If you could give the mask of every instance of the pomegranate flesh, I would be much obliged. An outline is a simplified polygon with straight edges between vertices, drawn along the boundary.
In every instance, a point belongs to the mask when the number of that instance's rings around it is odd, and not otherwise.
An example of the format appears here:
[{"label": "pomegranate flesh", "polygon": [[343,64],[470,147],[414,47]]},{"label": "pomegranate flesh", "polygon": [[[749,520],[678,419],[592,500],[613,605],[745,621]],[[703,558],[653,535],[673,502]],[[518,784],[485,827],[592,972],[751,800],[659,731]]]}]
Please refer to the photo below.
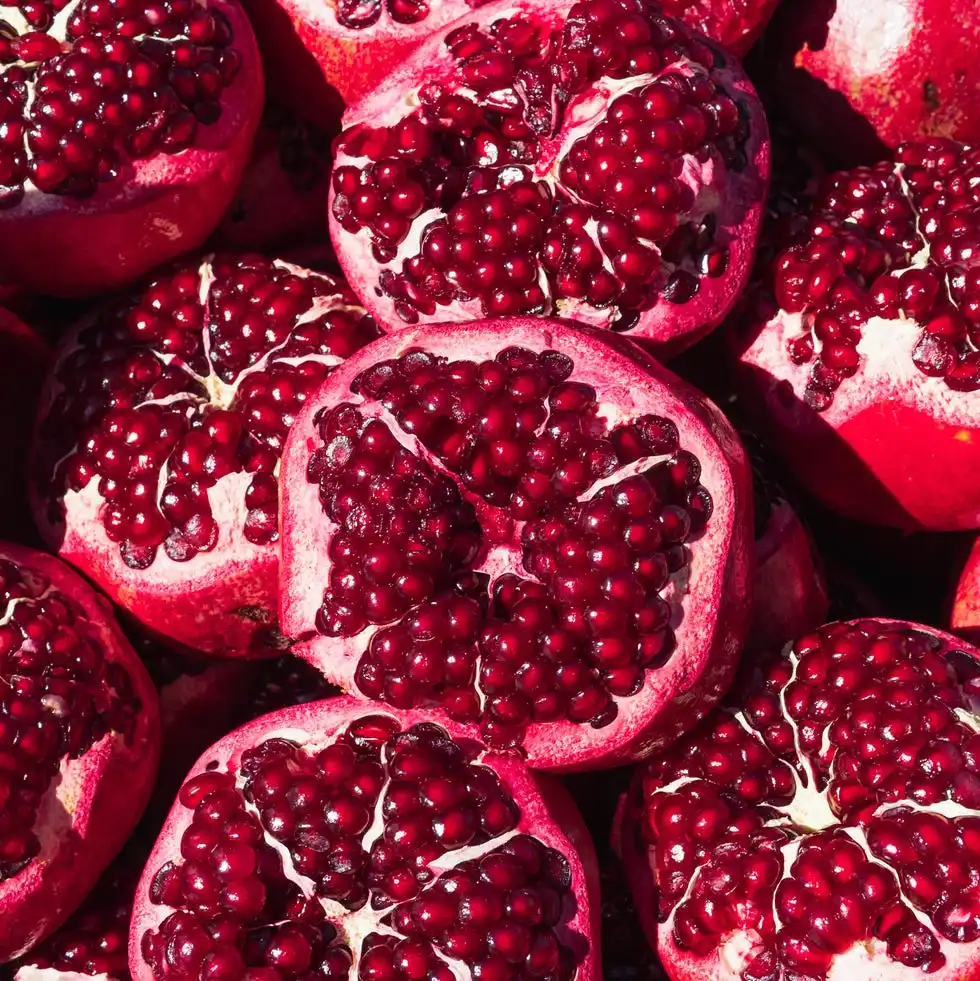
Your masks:
[{"label": "pomegranate flesh", "polygon": [[528,317],[422,328],[383,337],[351,358],[309,399],[292,431],[283,458],[281,618],[294,649],[347,691],[403,708],[441,707],[457,722],[477,725],[495,750],[521,746],[537,768],[589,769],[641,757],[688,726],[719,699],[734,670],[747,627],[752,569],[749,471],[737,436],[716,408],[633,345],[606,332]]},{"label": "pomegranate flesh", "polygon": [[976,888],[980,857],[980,724],[976,713],[980,652],[945,633],[902,621],[873,619],[829,624],[805,636],[753,670],[721,706],[693,732],[639,772],[625,803],[620,845],[640,915],[672,981],[801,978],[858,981],[920,977],[944,981],[970,976],[980,949],[980,916]]},{"label": "pomegranate flesh", "polygon": [[147,802],[156,772],[160,733],[157,699],[151,681],[112,617],[109,607],[79,576],[56,559],[16,545],[2,544],[0,548],[0,910],[0,964],[21,954],[56,929],[80,903],[129,836]]},{"label": "pomegranate flesh", "polygon": [[557,785],[533,774],[515,756],[494,756],[448,720],[436,723],[431,714],[372,710],[359,700],[340,698],[282,710],[234,731],[205,753],[184,784],[148,862],[137,892],[130,941],[130,966],[134,979],[252,979],[264,981],[301,977],[422,979],[487,978],[583,981],[598,977],[596,872],[590,842],[571,801]]},{"label": "pomegranate flesh", "polygon": [[755,299],[734,321],[730,337],[740,358],[739,389],[761,437],[779,454],[801,484],[830,510],[859,521],[907,529],[953,530],[980,526],[980,501],[974,489],[980,478],[980,270],[975,258],[980,245],[980,151],[947,141],[903,145],[893,162],[836,174],[823,180],[786,244],[770,266]]},{"label": "pomegranate flesh", "polygon": [[216,255],[158,274],[146,288],[103,308],[81,323],[63,342],[43,400],[36,431],[33,491],[36,519],[46,542],[100,585],[154,635],[208,654],[231,657],[280,654],[284,643],[276,628],[279,458],[288,428],[308,395],[336,366],[379,331],[341,280],[258,256]]},{"label": "pomegranate flesh", "polygon": [[252,156],[230,207],[210,240],[211,248],[220,249],[273,251],[284,247],[295,248],[303,242],[325,236],[327,199],[331,153],[331,134],[275,105],[268,105],[254,144]]},{"label": "pomegranate flesh", "polygon": [[744,56],[763,30],[775,10],[779,0],[661,0],[661,5],[667,15],[682,20],[689,26],[721,44],[739,57]]},{"label": "pomegranate flesh", "polygon": [[100,0],[22,0],[4,8],[0,42],[0,278],[12,284],[55,295],[88,295],[129,283],[156,265],[203,243],[226,209],[246,163],[260,115],[264,89],[256,45],[248,22],[237,0],[169,0],[163,6],[139,0],[108,6]]},{"label": "pomegranate flesh", "polygon": [[980,116],[976,111],[976,93],[980,83],[980,28],[974,0],[786,0],[779,7],[759,49],[759,72],[753,71],[764,91],[803,137],[844,166],[875,163],[905,142],[941,138],[980,143]]},{"label": "pomegranate flesh", "polygon": [[584,0],[574,3],[495,2],[433,35],[378,88],[346,112],[331,183],[331,232],[340,262],[354,291],[381,323],[465,322],[481,317],[522,315],[566,316],[652,343],[661,355],[679,351],[720,322],[743,287],[751,264],[768,180],[769,146],[765,121],[755,94],[737,63],[647,0]]}]

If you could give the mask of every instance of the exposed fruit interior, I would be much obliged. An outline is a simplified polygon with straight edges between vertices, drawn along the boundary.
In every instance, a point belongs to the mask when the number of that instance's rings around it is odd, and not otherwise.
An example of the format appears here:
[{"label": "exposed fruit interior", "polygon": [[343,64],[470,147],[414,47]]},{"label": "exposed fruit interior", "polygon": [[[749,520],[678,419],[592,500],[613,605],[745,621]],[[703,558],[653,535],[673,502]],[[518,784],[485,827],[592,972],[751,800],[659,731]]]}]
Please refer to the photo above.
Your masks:
[{"label": "exposed fruit interior", "polygon": [[750,113],[723,71],[723,58],[645,0],[585,0],[565,10],[507,8],[447,33],[444,43],[451,55],[446,65],[425,65],[425,77],[407,79],[396,108],[394,96],[384,106],[385,118],[374,121],[356,106],[360,118],[342,134],[333,179],[333,217],[344,231],[363,239],[363,261],[377,264],[367,278],[408,324],[458,311],[459,303],[472,315],[570,314],[623,331],[634,328],[641,313],[661,301],[683,305],[695,296],[703,279],[724,276],[729,262],[730,223],[746,200],[761,193],[761,181],[749,165]]},{"label": "exposed fruit interior", "polygon": [[567,857],[531,835],[517,832],[522,809],[496,771],[478,762],[479,746],[456,741],[431,721],[404,727],[388,716],[365,716],[350,722],[315,746],[272,737],[242,752],[239,768],[219,761],[184,784],[178,799],[183,828],[175,857],[153,875],[149,900],[173,910],[141,936],[141,954],[156,978],[243,978],[260,981],[316,976],[341,981],[355,975],[362,981],[453,981],[464,962],[476,981],[572,979],[582,958],[582,940],[567,928],[575,909],[575,884]]},{"label": "exposed fruit interior", "polygon": [[[114,303],[86,323],[62,355],[55,372],[53,398],[38,429],[37,478],[52,524],[62,523],[66,495],[97,492],[103,530],[131,569],[146,569],[162,549],[173,562],[185,562],[240,535],[253,545],[268,546],[277,539],[279,458],[287,430],[308,395],[334,367],[379,332],[340,280],[258,256],[219,256],[159,274],[141,294]],[[227,493],[214,490],[226,478],[230,483]]]},{"label": "exposed fruit interior", "polygon": [[360,0],[339,0],[334,11],[340,25],[348,30],[357,31],[372,27],[384,20],[389,20],[398,25],[409,26],[424,23],[432,12],[432,5],[424,0]]},{"label": "exposed fruit interior", "polygon": [[659,918],[682,958],[720,957],[744,981],[790,977],[825,978],[838,958],[855,954],[854,976],[865,976],[861,952],[929,973],[963,957],[963,946],[980,939],[980,721],[976,714],[980,665],[975,656],[915,627],[890,621],[858,621],[824,626],[772,660],[726,709],[718,711],[664,757],[651,763],[643,782],[643,836],[654,846]]},{"label": "exposed fruit interior", "polygon": [[214,124],[221,117],[223,92],[234,81],[241,63],[229,22],[220,9],[192,0],[166,0],[158,5],[132,0],[24,0],[4,6],[0,26],[0,209],[20,203],[29,189],[82,198],[95,194],[99,187],[121,179],[132,165],[154,155],[177,153],[197,143],[201,128]]},{"label": "exposed fruit interior", "polygon": [[713,509],[697,457],[681,446],[676,425],[665,417],[645,413],[619,422],[594,387],[576,379],[573,359],[557,351],[506,347],[491,361],[452,360],[420,349],[370,367],[351,386],[358,401],[325,406],[316,420],[320,443],[309,458],[307,480],[318,484],[320,501],[331,528],[330,573],[314,626],[326,637],[353,637],[376,625],[362,649],[354,681],[362,693],[400,707],[440,705],[456,721],[480,722],[484,737],[495,748],[518,745],[528,724],[568,720],[601,728],[617,717],[617,700],[638,694],[647,673],[671,658],[691,559],[689,546],[702,535]]},{"label": "exposed fruit interior", "polygon": [[[897,151],[895,161],[832,175],[821,182],[791,243],[776,260],[771,275],[776,304],[799,324],[799,333],[789,338],[787,356],[795,365],[811,364],[804,395],[807,404],[820,412],[831,406],[838,388],[860,372],[864,354],[858,349],[867,324],[879,321],[911,321],[923,329],[911,356],[916,368],[928,377],[941,377],[954,392],[980,389],[980,264],[980,152],[945,139],[905,145]],[[763,312],[769,318],[777,312],[771,306]]]},{"label": "exposed fruit interior", "polygon": [[680,19],[690,26],[741,55],[747,50],[751,42],[763,27],[778,0],[660,0],[664,10],[669,16]]},{"label": "exposed fruit interior", "polygon": [[103,638],[79,603],[59,589],[41,572],[13,561],[0,553],[0,882],[14,876],[39,854],[42,844],[37,823],[42,802],[65,762],[81,757],[109,733],[128,742],[133,736],[141,707],[129,675],[121,664],[107,656]]}]

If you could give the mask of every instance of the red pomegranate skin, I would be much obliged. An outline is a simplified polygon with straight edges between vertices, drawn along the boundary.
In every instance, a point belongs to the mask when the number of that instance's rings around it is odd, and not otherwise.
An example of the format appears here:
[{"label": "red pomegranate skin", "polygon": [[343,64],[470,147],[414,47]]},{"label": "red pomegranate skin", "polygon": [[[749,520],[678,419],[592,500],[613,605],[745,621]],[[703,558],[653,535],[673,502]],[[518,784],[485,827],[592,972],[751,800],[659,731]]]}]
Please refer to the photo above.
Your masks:
[{"label": "red pomegranate skin", "polygon": [[[59,560],[17,545],[0,545],[0,561],[12,564],[31,585],[15,587],[21,599],[5,604],[0,622],[0,664],[6,692],[1,719],[6,730],[19,737],[15,745],[58,768],[53,771],[25,770],[23,757],[8,749],[15,769],[5,771],[6,806],[0,810],[6,866],[0,879],[0,964],[15,958],[57,929],[81,902],[132,832],[149,798],[156,773],[160,743],[160,722],[157,696],[150,679],[116,623],[108,602]],[[15,626],[32,631],[41,655],[52,662],[43,675],[27,658],[28,645],[17,639]],[[52,721],[63,717],[66,710],[73,712],[74,731],[61,737],[65,742],[38,746],[43,731],[50,740]],[[23,828],[38,845],[35,855],[15,861],[12,850]],[[32,712],[40,717],[37,729],[15,730]],[[72,667],[55,661],[56,653],[64,660],[74,651]],[[98,689],[91,692],[89,679],[97,679]],[[94,657],[91,650],[100,650],[103,662]],[[42,677],[46,688],[36,689]]]},{"label": "red pomegranate skin", "polygon": [[[490,755],[449,720],[437,713],[378,711],[350,698],[337,698],[279,710],[236,729],[210,748],[192,769],[158,837],[137,889],[129,946],[130,971],[136,981],[175,976],[174,968],[159,970],[154,958],[184,958],[191,971],[182,977],[196,977],[203,958],[205,972],[215,959],[239,978],[245,966],[273,965],[261,976],[269,981],[290,977],[290,962],[268,953],[266,961],[256,944],[278,924],[292,930],[298,923],[320,922],[325,913],[323,938],[347,949],[338,969],[320,949],[312,951],[325,977],[347,977],[350,970],[356,975],[377,934],[373,930],[384,917],[389,923],[382,931],[396,940],[409,928],[389,919],[410,908],[414,897],[423,904],[431,890],[461,862],[480,861],[516,836],[528,836],[564,855],[566,874],[558,912],[539,919],[540,929],[554,935],[569,961],[561,976],[587,981],[600,978],[598,943],[599,932],[598,873],[592,843],[569,795],[557,782],[528,770],[518,758]],[[202,857],[216,843],[200,822],[208,809],[218,806],[228,814],[236,801],[275,792],[271,779],[283,790],[282,771],[277,776],[267,769],[282,751],[296,752],[295,776],[320,753],[348,752],[351,733],[390,731],[392,725],[404,735],[418,734],[422,750],[440,745],[431,742],[432,732],[465,751],[447,770],[445,751],[456,752],[445,740],[435,755],[430,750],[410,768],[396,771],[390,743],[382,759],[382,783],[371,783],[379,801],[387,801],[375,811],[378,822],[397,822],[402,811],[407,812],[411,795],[438,789],[440,807],[469,808],[473,784],[460,782],[472,766],[496,775],[480,819],[488,830],[468,831],[472,843],[461,848],[448,837],[441,843],[419,825],[439,818],[430,816],[429,807],[437,808],[437,798],[413,812],[417,818],[414,838],[398,840],[427,845],[429,858],[421,863],[423,868],[434,860],[435,875],[410,888],[401,875],[403,903],[395,907],[389,891],[394,881],[375,872],[371,865],[380,861],[381,840],[373,832],[373,824],[346,837],[326,829],[322,819],[310,810],[306,824],[325,828],[314,848],[304,848],[280,822],[274,826],[289,839],[271,849],[269,843],[275,840],[269,827],[262,824],[277,808],[267,809],[250,822],[265,828],[264,838],[244,837],[243,820],[234,812],[226,827],[237,826],[237,840],[228,842],[223,854],[244,846],[255,852],[264,848],[256,874],[249,873],[239,895],[257,875],[268,884],[268,904],[286,902],[289,911],[264,931],[253,924],[263,924],[262,914],[241,926],[230,894],[234,880],[227,885],[224,922],[237,928],[220,931],[217,918],[222,911],[199,906],[191,893],[178,898],[175,866],[183,865],[181,842]],[[329,899],[295,864],[317,862],[316,850],[325,851],[363,841],[366,853],[362,871],[372,870],[374,899],[365,905],[369,889],[348,863],[341,899]],[[306,810],[317,781],[327,800],[337,800],[337,811],[349,815],[349,805],[361,799],[367,781],[364,756],[360,756],[346,782],[337,784],[335,754],[317,771],[308,769],[304,785],[289,791],[286,806]],[[185,931],[212,920],[216,942],[199,937],[187,953],[160,945],[160,930],[170,923],[180,936],[175,917],[182,917]],[[446,941],[441,932],[453,923],[439,927],[434,919],[429,941],[410,923],[413,939],[439,945]],[[478,934],[469,938],[471,953],[457,951],[463,964],[471,960],[484,939]],[[502,803],[506,802],[508,831],[492,832],[488,829],[502,819]],[[506,977],[522,970],[520,958],[506,966]],[[501,925],[502,915],[496,920],[473,920],[486,928]],[[208,780],[222,782],[218,794],[211,792]],[[220,876],[227,877],[227,868],[215,857]],[[448,797],[454,785],[461,791],[461,796]],[[305,946],[305,960],[310,964],[310,945]],[[338,820],[327,808],[327,821]],[[555,977],[554,966],[544,976]],[[370,747],[361,741],[362,752]],[[170,904],[179,902],[179,912]],[[279,742],[273,750],[270,740]]]},{"label": "red pomegranate skin", "polygon": [[840,165],[848,166],[880,160],[904,142],[943,136],[971,144],[980,141],[980,116],[976,109],[976,94],[980,81],[980,32],[974,0],[785,0],[777,10],[760,51],[760,83],[803,137]]},{"label": "red pomegranate skin", "polygon": [[[227,209],[248,161],[262,109],[264,81],[255,38],[238,0],[213,0],[208,6],[225,18],[233,35],[229,46],[238,62],[238,72],[221,90],[217,120],[198,126],[191,145],[175,153],[158,152],[132,159],[122,152],[118,177],[97,184],[94,192],[81,197],[60,193],[45,193],[30,182],[21,200],[0,209],[0,279],[31,291],[69,297],[97,295],[129,284],[163,262],[202,245]],[[76,111],[59,106],[51,114],[55,119],[71,121]]]},{"label": "red pomegranate skin", "polygon": [[[718,699],[729,681],[744,641],[752,595],[751,517],[747,512],[750,475],[739,440],[719,410],[628,341],[597,329],[538,318],[513,318],[399,332],[374,342],[339,369],[304,408],[284,453],[280,614],[283,631],[295,641],[293,649],[346,691],[402,706],[444,705],[460,721],[478,723],[493,747],[521,747],[535,767],[563,770],[600,768],[641,758],[666,744]],[[581,424],[572,408],[555,413],[555,426],[583,426],[598,439],[632,430],[637,420],[666,419],[679,433],[680,455],[693,454],[712,505],[706,524],[677,555],[680,562],[662,593],[637,592],[624,562],[633,562],[638,582],[648,582],[646,551],[621,559],[620,540],[640,529],[568,533],[567,569],[581,568],[583,541],[597,548],[594,560],[602,570],[602,596],[591,573],[580,582],[550,577],[545,545],[566,502],[591,500],[592,491],[618,495],[619,481],[636,475],[656,480],[644,467],[665,457],[648,448],[627,464],[608,462],[599,480],[558,456],[519,467],[502,480],[477,483],[487,453],[514,452],[533,462],[551,440],[542,423],[550,404],[540,392],[526,405],[535,429],[501,428],[493,441],[465,428],[445,442],[418,442],[400,426],[424,424],[418,404],[403,401],[406,423],[366,395],[352,392],[376,365],[412,365],[399,359],[416,350],[437,359],[431,372],[477,369],[495,378],[512,350],[517,358],[553,358],[565,364],[568,389],[555,385],[555,406],[581,406]],[[358,453],[369,454],[379,435],[378,414],[408,455],[396,450],[400,468],[417,468],[415,482],[391,497],[385,480],[377,484],[378,518],[399,529],[392,549],[410,556],[397,581],[438,576],[423,600],[414,585],[389,585],[342,555],[364,549],[364,568],[375,568],[375,530],[338,534],[337,513],[324,511],[334,477],[321,469],[348,437],[324,437],[322,427],[348,406],[363,407],[367,422]],[[417,510],[433,528],[455,528],[444,547],[430,544],[428,523],[407,532],[416,515],[389,503],[421,492]],[[374,472],[372,462],[350,457],[351,477],[341,448],[336,479],[345,496],[370,492],[344,482]],[[348,610],[344,591],[357,584],[365,603],[396,603],[397,613]],[[576,458],[605,459],[609,446],[569,435]],[[554,488],[554,498],[524,498],[525,488]],[[521,673],[497,661],[514,645]],[[426,625],[448,608],[455,627]],[[487,413],[512,409],[503,389]],[[403,632],[416,630],[420,646],[401,649]],[[585,706],[602,705],[586,717],[572,706],[581,699]],[[641,523],[654,516],[645,504],[633,513]],[[464,594],[458,605],[448,584],[456,581]],[[455,452],[473,438],[473,458]],[[438,573],[429,558],[442,555],[446,565]],[[627,672],[634,684],[625,691],[618,680]],[[473,609],[493,602],[487,617]],[[394,561],[379,544],[379,561]],[[459,548],[477,549],[463,558]]]},{"label": "red pomegranate skin", "polygon": [[855,981],[926,977],[944,981],[973,976],[979,932],[973,879],[980,854],[980,789],[976,705],[980,652],[950,634],[906,621],[867,619],[826,625],[787,646],[783,653],[755,662],[719,710],[665,754],[640,769],[622,805],[616,837],[648,940],[655,946],[672,981],[739,981],[791,977]]}]

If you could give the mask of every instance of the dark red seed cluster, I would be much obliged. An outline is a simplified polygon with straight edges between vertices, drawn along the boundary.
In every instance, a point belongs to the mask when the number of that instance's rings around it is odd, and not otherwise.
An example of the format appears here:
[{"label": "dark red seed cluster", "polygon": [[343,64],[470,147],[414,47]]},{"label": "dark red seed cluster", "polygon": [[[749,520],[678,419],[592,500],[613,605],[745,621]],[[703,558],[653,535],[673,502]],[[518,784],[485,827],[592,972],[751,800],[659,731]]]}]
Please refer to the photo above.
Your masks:
[{"label": "dark red seed cluster", "polygon": [[975,259],[980,252],[980,151],[944,139],[904,146],[897,151],[895,162],[833,175],[824,181],[797,244],[792,245],[776,260],[774,285],[777,302],[788,312],[802,314],[803,332],[789,340],[789,355],[795,364],[812,364],[804,398],[814,409],[825,410],[832,402],[836,389],[859,370],[862,329],[870,318],[910,320],[923,329],[911,357],[923,375],[943,378],[951,390],[972,391],[980,388],[980,270]]},{"label": "dark red seed cluster", "polygon": [[[664,596],[670,580],[689,565],[688,543],[699,538],[711,514],[712,500],[701,483],[699,460],[681,448],[676,427],[665,417],[645,416],[610,429],[598,415],[599,397],[594,387],[574,380],[572,360],[557,352],[507,348],[490,362],[449,361],[420,350],[370,368],[352,387],[369,402],[331,407],[317,420],[322,444],[311,457],[307,478],[318,484],[325,513],[337,528],[330,542],[330,578],[315,624],[327,636],[354,636],[371,624],[388,625],[374,634],[357,668],[356,682],[364,694],[400,707],[440,704],[457,721],[481,721],[485,738],[496,747],[518,745],[528,724],[566,719],[601,727],[616,718],[616,698],[636,695],[648,670],[664,663],[675,649],[670,606]],[[511,547],[516,572],[491,582],[478,570],[489,549]],[[617,469],[650,458],[648,467],[616,480]],[[400,434],[376,416],[378,403],[396,421]]]},{"label": "dark red seed cluster", "polygon": [[161,547],[172,560],[182,562],[216,547],[222,533],[208,493],[223,477],[244,474],[245,538],[256,544],[271,544],[278,535],[278,462],[288,429],[308,396],[339,362],[379,334],[373,321],[361,312],[346,286],[329,276],[299,274],[294,268],[259,257],[218,256],[201,266],[195,264],[158,276],[142,294],[109,307],[81,332],[77,347],[61,360],[57,378],[62,388],[41,424],[44,452],[38,462],[38,481],[51,502],[51,520],[59,522],[64,494],[95,486],[103,503],[102,524],[130,568],[148,568]]},{"label": "dark red seed cluster", "polygon": [[[387,129],[355,127],[343,134],[343,153],[364,161],[338,166],[333,175],[335,217],[348,232],[369,231],[375,260],[386,265],[377,286],[394,300],[397,315],[411,324],[453,302],[478,300],[484,315],[549,314],[562,302],[617,311],[616,328],[632,328],[637,313],[661,299],[683,304],[698,291],[700,276],[718,277],[727,269],[727,248],[715,241],[714,215],[694,219],[695,192],[681,177],[687,159],[743,170],[746,129],[736,104],[711,75],[715,56],[681,25],[644,0],[586,0],[573,6],[556,36],[527,16],[494,22],[486,32],[468,24],[445,38],[456,62],[455,85],[427,84],[419,91],[420,108]],[[660,76],[614,99],[603,120],[566,150],[553,180],[537,177],[536,164],[560,133],[569,101],[600,77],[621,78]],[[403,246],[417,218],[434,207],[445,215],[426,221],[418,250],[405,256]]]},{"label": "dark red seed cluster", "polygon": [[77,759],[110,732],[129,740],[133,733],[140,707],[127,672],[118,664],[106,659],[101,639],[78,604],[39,574],[0,557],[0,882],[14,875],[39,853],[40,843],[33,828],[40,804],[65,759]]},{"label": "dark red seed cluster", "polygon": [[139,160],[157,153],[177,153],[196,143],[199,128],[213,123],[220,117],[222,92],[236,77],[241,61],[224,15],[192,0],[168,0],[152,4],[139,0],[81,0],[64,25],[54,19],[65,4],[46,0],[27,0],[15,5],[27,28],[19,33],[6,20],[0,26],[0,208],[11,207],[22,201],[27,183],[44,192],[89,197],[102,185],[120,178],[129,160]]},{"label": "dark red seed cluster", "polygon": [[[170,862],[158,872],[151,890],[151,901],[174,908],[158,928],[143,935],[142,950],[156,977],[252,979],[346,979],[356,956],[358,981],[454,981],[444,957],[465,958],[481,981],[565,981],[575,975],[576,957],[556,933],[567,915],[572,876],[566,858],[527,835],[505,836],[518,825],[519,808],[495,775],[437,725],[423,722],[401,731],[393,720],[377,715],[356,720],[332,743],[316,752],[278,738],[264,742],[245,754],[239,776],[213,769],[190,780],[180,792],[180,803],[194,815],[181,840],[181,862]],[[329,900],[345,911],[372,910],[381,930],[368,933],[354,952],[342,942]],[[283,854],[273,849],[264,834],[287,846],[290,878],[283,871]],[[476,854],[454,863],[455,851],[482,845]]]},{"label": "dark red seed cluster", "polygon": [[793,974],[824,979],[835,956],[860,943],[881,942],[895,961],[930,973],[945,964],[940,937],[964,944],[980,937],[974,897],[980,885],[980,818],[957,812],[954,804],[973,812],[980,804],[980,734],[957,713],[969,709],[976,692],[976,666],[924,633],[869,621],[829,625],[795,643],[792,654],[774,659],[740,699],[741,708],[719,712],[652,768],[647,788],[645,835],[655,844],[661,920],[673,916],[673,937],[680,948],[702,954],[714,949],[731,930],[756,931],[761,939],[740,976],[753,981]]}]

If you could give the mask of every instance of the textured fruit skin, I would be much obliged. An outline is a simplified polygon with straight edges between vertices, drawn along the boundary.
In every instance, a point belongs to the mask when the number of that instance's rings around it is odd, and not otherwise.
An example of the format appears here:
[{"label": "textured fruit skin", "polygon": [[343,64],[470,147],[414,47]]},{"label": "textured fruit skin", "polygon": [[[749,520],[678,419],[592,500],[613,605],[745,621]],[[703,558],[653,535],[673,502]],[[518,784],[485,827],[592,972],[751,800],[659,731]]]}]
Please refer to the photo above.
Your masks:
[{"label": "textured fruit skin", "polygon": [[[574,360],[573,379],[589,380],[586,365],[597,385],[607,382],[603,400],[632,406],[633,392],[657,391],[657,399],[644,401],[640,413],[652,405],[677,424],[682,445],[692,448],[714,483],[708,485],[717,504],[698,549],[687,617],[693,636],[681,639],[666,667],[648,672],[640,693],[620,701],[620,713],[612,723],[599,729],[568,722],[529,727],[523,745],[532,767],[562,771],[612,767],[646,757],[684,731],[719,700],[731,681],[745,640],[751,608],[754,553],[749,505],[751,478],[744,451],[734,430],[716,407],[625,338],[579,324],[530,317],[424,327],[393,334],[371,343],[338,368],[304,407],[292,429],[283,455],[281,524],[280,615],[282,631],[294,640],[293,652],[312,662],[329,679],[351,694],[358,694],[354,678],[364,639],[326,638],[312,628],[329,566],[326,547],[333,533],[320,507],[317,485],[305,481],[307,462],[318,437],[313,419],[319,409],[349,398],[350,383],[365,368],[418,347],[454,358],[483,361],[509,345],[540,351],[554,347]],[[711,612],[698,619],[698,607]]]},{"label": "textured fruit skin", "polygon": [[[657,914],[659,890],[653,868],[653,849],[645,842],[644,775],[641,767],[635,770],[631,789],[621,796],[610,837],[614,849],[621,859],[642,927],[651,946],[657,953],[670,981],[740,981],[744,976],[735,964],[752,948],[752,938],[734,929],[727,937],[724,952],[716,947],[703,956],[681,948],[675,941],[670,923],[665,923]],[[903,981],[931,976],[939,981],[953,981],[976,977],[974,941],[957,944],[943,939],[943,952],[947,958],[945,965],[936,971],[925,971],[899,963],[884,954],[884,943],[856,944],[844,953],[836,956],[828,973],[821,972],[816,976],[833,981]],[[884,617],[868,617],[854,622],[885,627],[907,627],[935,639],[943,652],[958,652],[963,659],[978,663],[980,652],[964,645],[960,638],[926,625]],[[949,801],[954,814],[976,815],[976,811]],[[741,706],[737,703],[732,708],[724,707],[718,712],[733,712]],[[944,802],[929,807],[941,814]],[[746,675],[750,692],[753,686]]]},{"label": "textured fruit skin", "polygon": [[3,460],[3,478],[0,482],[0,538],[20,541],[26,544],[35,537],[27,503],[27,463],[29,456],[29,427],[27,421],[33,413],[41,391],[45,374],[51,359],[51,352],[44,340],[12,313],[0,308],[0,361],[3,365],[0,388],[0,456]]},{"label": "textured fruit skin", "polygon": [[[928,378],[913,364],[912,353],[921,332],[914,322],[871,321],[863,327],[861,351],[866,353],[859,377],[842,389],[826,411],[813,411],[802,399],[810,367],[793,365],[786,354],[786,344],[799,330],[778,314],[755,334],[735,338],[741,361],[737,369],[739,391],[761,434],[777,451],[799,482],[827,509],[862,522],[911,530],[948,531],[980,527],[980,502],[974,490],[980,480],[980,392],[950,392],[942,378]],[[936,479],[941,475],[955,475],[955,480]]]},{"label": "textured fruit skin", "polygon": [[[770,172],[770,148],[768,127],[753,85],[736,60],[710,44],[720,66],[711,75],[723,79],[728,93],[751,124],[744,150],[746,163],[739,175],[730,170],[719,182],[719,199],[728,209],[717,216],[717,239],[729,251],[725,272],[718,277],[701,276],[695,298],[676,304],[660,297],[639,312],[637,324],[622,332],[650,349],[659,359],[668,359],[685,350],[717,326],[736,302],[748,280],[761,225]],[[473,23],[473,17],[462,17],[431,36],[391,72],[384,81],[347,109],[335,157],[335,169],[358,160],[347,153],[342,142],[346,134],[364,128],[392,126],[418,103],[417,92],[424,83],[449,76],[458,65],[443,39],[452,31]],[[366,308],[378,321],[400,330],[404,322],[397,312],[395,299],[378,287],[380,265],[364,228],[354,235],[343,228],[335,214],[336,187],[330,183],[330,234],[342,271]],[[563,125],[554,127],[541,142],[541,154],[530,166],[534,179],[558,180],[559,163],[577,137],[591,130],[628,79],[604,79],[571,99]],[[524,0],[498,2],[478,9],[479,25],[489,25],[498,19],[537,16],[555,30],[562,31],[570,6],[549,0],[541,6]],[[592,308],[585,300],[552,297],[544,316],[563,317],[607,328],[615,315],[615,304]],[[486,316],[478,298],[454,299],[448,304],[437,304],[434,314],[421,313],[418,322],[466,322]]]},{"label": "textured fruit skin", "polygon": [[228,207],[248,160],[262,110],[264,83],[255,38],[238,0],[214,0],[214,7],[228,17],[242,61],[239,73],[223,94],[221,119],[213,125],[200,127],[195,145],[175,155],[158,154],[129,167],[128,176],[103,187],[91,198],[79,200],[56,194],[42,194],[32,189],[17,207],[0,211],[0,279],[36,292],[72,297],[94,295],[126,285],[159,264],[203,244]]},{"label": "textured fruit skin", "polygon": [[809,535],[793,509],[784,499],[774,502],[768,525],[756,543],[756,557],[753,616],[747,644],[750,650],[765,650],[789,640],[817,626],[826,619],[829,605],[826,582]]},{"label": "textured fruit skin", "polygon": [[62,765],[59,787],[49,788],[39,818],[50,826],[42,838],[42,852],[19,873],[0,884],[0,964],[13,959],[56,930],[79,905],[128,838],[148,802],[157,771],[160,743],[160,718],[156,692],[146,672],[113,618],[109,603],[89,587],[77,574],[54,558],[19,546],[0,544],[0,556],[49,577],[53,585],[81,605],[100,634],[106,650],[126,668],[142,707],[131,746],[115,735],[104,737],[78,759]]},{"label": "textured fruit skin", "polygon": [[943,136],[974,144],[980,137],[980,116],[976,111],[976,93],[980,80],[980,29],[974,0],[784,0],[774,17],[760,50],[760,81],[801,134],[844,166],[878,160],[904,141]]},{"label": "textured fruit skin", "polygon": [[[570,864],[577,910],[565,926],[589,941],[576,975],[577,981],[601,981],[599,945],[601,911],[598,893],[598,867],[590,836],[568,793],[558,782],[529,770],[514,757],[483,756],[481,761],[495,769],[522,812],[517,832],[525,832],[562,851]],[[297,742],[312,741],[323,742],[362,715],[385,715],[397,718],[404,728],[418,722],[436,722],[456,740],[467,738],[467,732],[437,712],[407,712],[380,706],[367,706],[359,700],[342,697],[281,709],[248,723],[222,738],[204,753],[188,774],[188,779],[208,769],[216,761],[221,768],[238,769],[242,754],[270,737],[284,736]],[[144,933],[161,923],[168,908],[151,904],[148,896],[154,875],[168,860],[179,859],[179,841],[194,812],[177,802],[169,814],[147,862],[136,893],[129,942],[130,971],[134,981],[153,981],[154,974],[144,961],[140,945]]]}]

